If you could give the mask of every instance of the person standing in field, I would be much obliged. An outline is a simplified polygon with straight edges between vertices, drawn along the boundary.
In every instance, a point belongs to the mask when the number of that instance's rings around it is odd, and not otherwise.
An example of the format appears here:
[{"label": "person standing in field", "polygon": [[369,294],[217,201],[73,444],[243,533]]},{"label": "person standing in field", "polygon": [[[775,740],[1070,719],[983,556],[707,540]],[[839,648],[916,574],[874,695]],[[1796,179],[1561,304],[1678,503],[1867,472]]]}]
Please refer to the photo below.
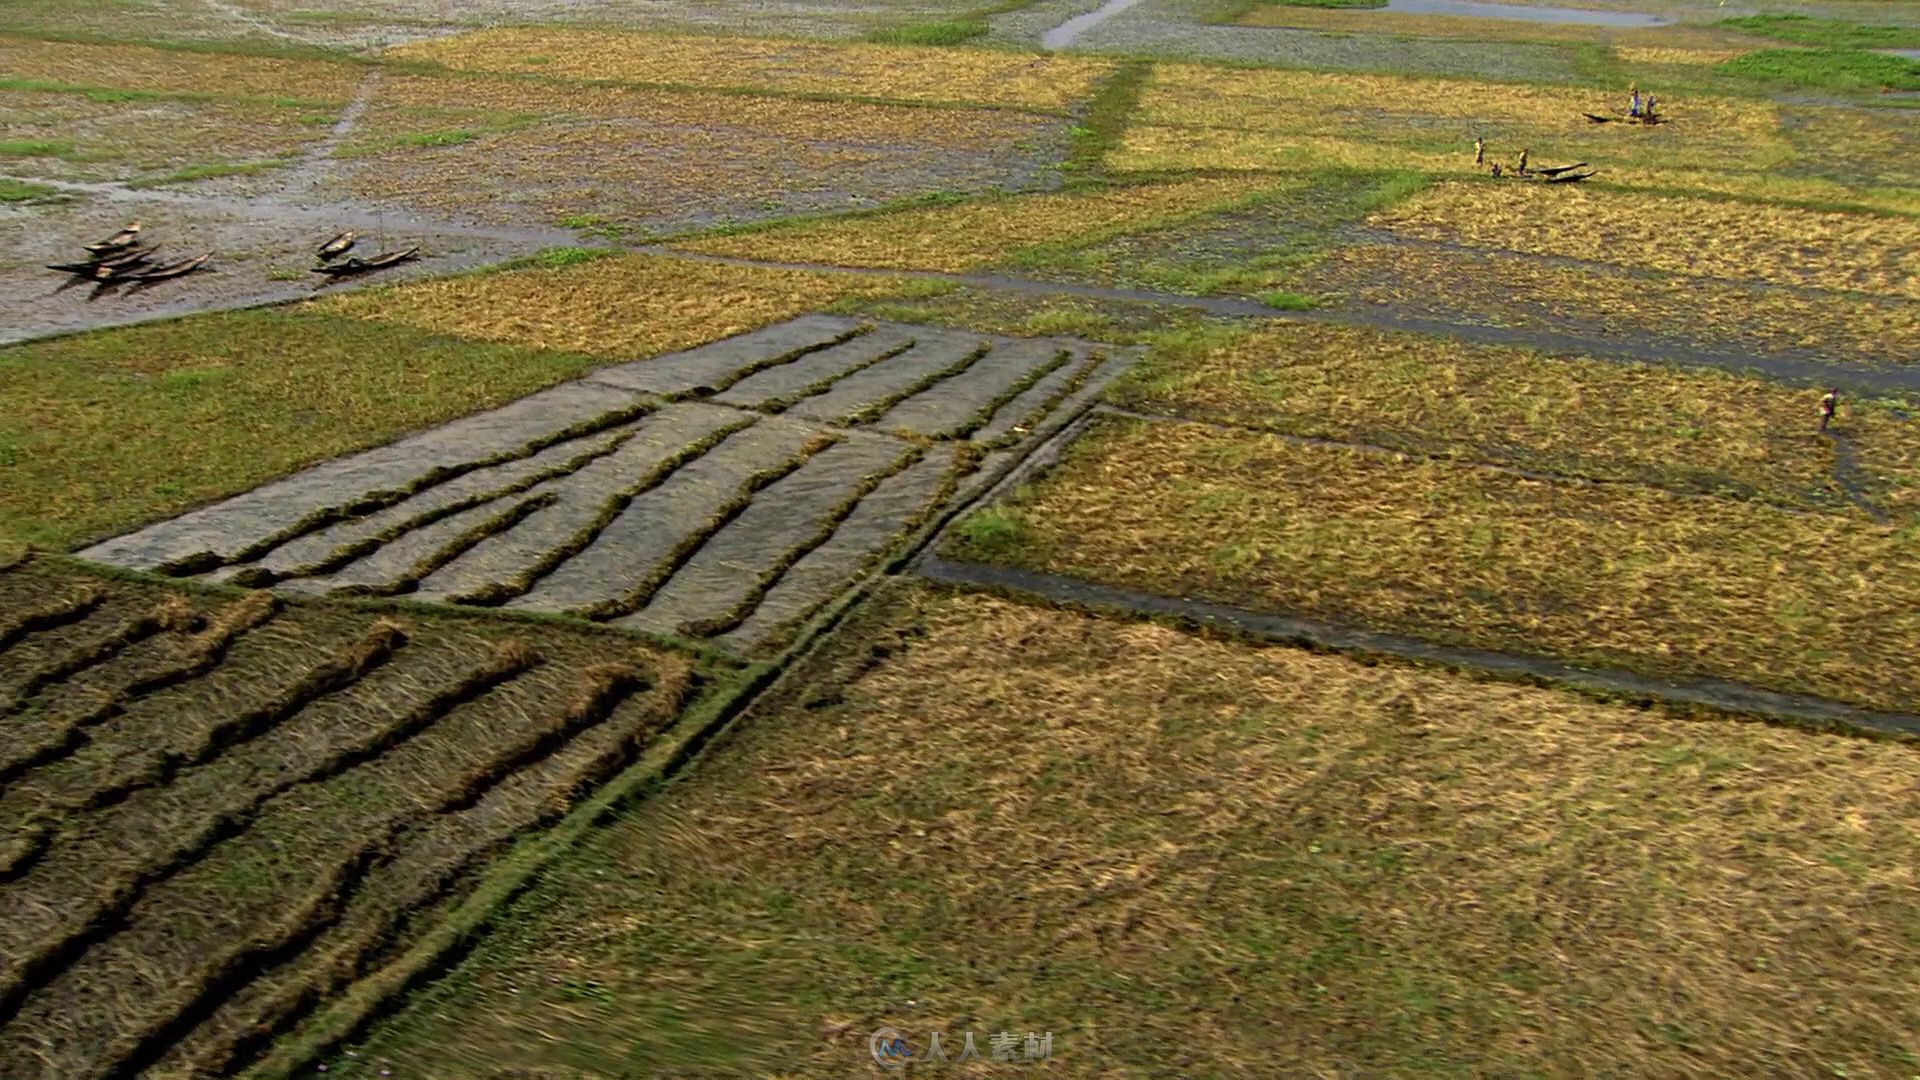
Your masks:
[{"label": "person standing in field", "polygon": [[1637,84],[1630,84],[1630,99],[1629,116],[1636,118],[1641,115],[1641,108],[1640,97],[1637,90]]},{"label": "person standing in field", "polygon": [[1474,140],[1475,152],[1475,165],[1478,166],[1484,164],[1484,140],[1479,137]]},{"label": "person standing in field", "polygon": [[1819,430],[1823,433],[1827,431],[1836,409],[1838,389],[1831,387],[1821,400],[1820,407],[1821,417]]},{"label": "person standing in field", "polygon": [[1524,147],[1519,154],[1517,163],[1516,174],[1523,177],[1527,175],[1528,150]]}]

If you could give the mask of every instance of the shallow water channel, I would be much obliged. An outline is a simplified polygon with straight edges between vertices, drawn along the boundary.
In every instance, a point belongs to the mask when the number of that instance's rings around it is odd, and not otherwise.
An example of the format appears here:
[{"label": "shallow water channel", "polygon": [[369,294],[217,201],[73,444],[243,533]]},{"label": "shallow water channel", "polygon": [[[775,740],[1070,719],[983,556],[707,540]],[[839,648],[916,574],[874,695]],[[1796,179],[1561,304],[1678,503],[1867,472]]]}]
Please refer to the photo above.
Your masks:
[{"label": "shallow water channel", "polygon": [[1643,27],[1665,25],[1673,21],[1667,17],[1640,12],[1493,3],[1476,0],[1388,0],[1384,7],[1371,9],[1404,14],[1445,15],[1557,24],[1579,24],[1624,27]]}]

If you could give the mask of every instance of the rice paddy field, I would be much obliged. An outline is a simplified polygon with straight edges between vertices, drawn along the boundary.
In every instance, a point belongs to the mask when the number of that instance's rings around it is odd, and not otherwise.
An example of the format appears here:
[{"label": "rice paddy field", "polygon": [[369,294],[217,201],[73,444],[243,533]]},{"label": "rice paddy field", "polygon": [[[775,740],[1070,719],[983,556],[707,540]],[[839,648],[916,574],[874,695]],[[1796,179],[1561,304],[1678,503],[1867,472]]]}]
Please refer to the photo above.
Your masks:
[{"label": "rice paddy field", "polygon": [[[1920,8],[1886,0],[1813,0],[1762,11],[1697,0],[1591,0],[1365,7],[1203,0],[394,3],[389,0],[20,0],[0,7],[0,1078],[348,1077],[583,1080],[703,1076],[1690,1077],[1920,1075],[1920,788],[1913,781],[1920,724],[1920,58]],[[1662,124],[1628,123],[1629,88],[1657,96]],[[207,252],[193,273],[140,275]]]}]

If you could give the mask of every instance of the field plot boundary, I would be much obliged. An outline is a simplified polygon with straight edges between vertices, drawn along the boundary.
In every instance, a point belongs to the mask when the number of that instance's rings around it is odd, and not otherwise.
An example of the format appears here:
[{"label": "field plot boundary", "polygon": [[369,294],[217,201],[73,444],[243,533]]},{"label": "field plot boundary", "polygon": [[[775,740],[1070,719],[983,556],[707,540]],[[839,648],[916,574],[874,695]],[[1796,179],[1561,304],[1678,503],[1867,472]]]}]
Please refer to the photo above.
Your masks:
[{"label": "field plot boundary", "polygon": [[[571,848],[618,806],[666,783],[691,763],[754,703],[805,667],[803,661],[832,640],[832,631],[890,581],[903,580],[951,524],[1027,472],[1037,456],[1053,453],[1090,417],[1104,388],[1141,354],[1135,348],[1113,347],[1106,358],[1057,405],[1016,450],[991,451],[977,472],[958,480],[957,486],[922,523],[796,628],[790,642],[774,657],[748,663],[687,707],[674,722],[655,736],[641,758],[581,800],[553,825],[521,838],[481,874],[474,888],[447,916],[425,930],[405,952],[353,983],[330,1003],[314,1011],[239,1076],[244,1080],[284,1080],[304,1071],[316,1059],[368,1029],[400,995],[452,968],[487,928],[504,905],[532,885],[539,871]],[[482,619],[498,615],[500,610],[385,600],[327,602],[405,607]],[[654,640],[655,636],[562,616],[537,617]],[[82,563],[96,573],[121,574],[137,579],[179,583],[179,579]],[[713,653],[698,642],[673,641],[673,646],[704,659]],[[231,594],[232,587],[210,586]]]},{"label": "field plot boundary", "polygon": [[1596,360],[1649,363],[1759,376],[1806,385],[1837,385],[1852,391],[1920,391],[1920,367],[1899,367],[1757,354],[1748,350],[1708,349],[1661,341],[1623,341],[1620,337],[1589,336],[1397,314],[1390,310],[1343,310],[1335,308],[1301,311],[1275,308],[1252,299],[1227,296],[1182,294],[1119,286],[1092,285],[994,273],[858,267],[692,252],[668,245],[644,245],[632,249],[638,253],[726,266],[789,270],[914,281],[938,281],[966,287],[1036,296],[1057,296],[1192,309],[1213,316],[1309,324],[1330,324],[1435,335],[1475,344],[1512,346],[1577,353]]},{"label": "field plot boundary", "polygon": [[1661,706],[1685,712],[1703,710],[1815,728],[1900,737],[1920,737],[1920,714],[1871,710],[1816,696],[1785,694],[1718,678],[1657,679],[1615,669],[1582,668],[1549,658],[1439,644],[1415,637],[1374,631],[1022,569],[930,556],[917,561],[913,569],[923,578],[944,585],[978,589],[1090,611],[1157,619],[1273,642],[1367,657],[1382,657],[1447,667],[1463,673],[1564,688],[1606,700],[1626,700],[1648,707]]}]

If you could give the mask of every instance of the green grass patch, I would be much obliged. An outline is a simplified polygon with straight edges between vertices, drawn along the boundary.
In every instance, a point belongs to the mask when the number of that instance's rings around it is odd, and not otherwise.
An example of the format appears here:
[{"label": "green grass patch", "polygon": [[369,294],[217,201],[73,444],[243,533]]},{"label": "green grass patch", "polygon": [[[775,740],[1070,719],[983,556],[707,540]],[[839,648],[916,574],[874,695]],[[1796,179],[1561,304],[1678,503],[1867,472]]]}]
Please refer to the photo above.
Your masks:
[{"label": "green grass patch", "polygon": [[536,253],[532,258],[532,264],[547,268],[558,268],[578,265],[609,257],[618,253],[612,249],[562,246],[548,248]]},{"label": "green grass patch", "polygon": [[1898,48],[1920,48],[1920,28],[1879,25],[1869,25],[1797,14],[1757,14],[1722,20],[1716,25],[1746,33],[1806,45],[1853,49]]},{"label": "green grass patch", "polygon": [[1150,60],[1126,60],[1104,81],[1088,106],[1085,116],[1069,130],[1068,156],[1061,169],[1068,173],[1095,174],[1103,168],[1107,154],[1120,143],[1136,110],[1153,68]]},{"label": "green grass patch", "polygon": [[1255,299],[1266,306],[1277,310],[1296,311],[1306,311],[1320,306],[1320,301],[1314,297],[1282,289],[1275,289],[1262,292],[1256,295]]},{"label": "green grass patch", "polygon": [[976,511],[962,519],[954,528],[953,534],[957,542],[957,548],[970,557],[986,561],[997,561],[1013,553],[1027,541],[1031,534],[1027,524],[1018,511],[1003,507],[988,507]]},{"label": "green grass patch", "polygon": [[74,152],[74,145],[71,140],[0,140],[0,157],[11,158],[49,157],[64,158],[71,156]]},{"label": "green grass patch", "polygon": [[926,46],[951,46],[960,45],[984,36],[989,31],[989,23],[983,18],[970,18],[925,21],[878,29],[867,35],[867,40],[875,43]]},{"label": "green grass patch", "polygon": [[65,197],[58,189],[46,185],[4,178],[0,178],[0,203],[28,203],[57,201]]},{"label": "green grass patch", "polygon": [[513,399],[580,373],[600,361],[566,353],[476,342],[401,326],[277,309],[218,314],[53,339],[0,349],[0,416],[9,417],[18,441],[0,475],[0,537],[61,550],[243,490],[308,464]]},{"label": "green grass patch", "polygon": [[1751,52],[1716,65],[1715,71],[1745,79],[1790,87],[1865,92],[1888,90],[1920,90],[1920,61],[1897,56],[1846,48],[1810,48],[1806,49],[1768,49]]}]

